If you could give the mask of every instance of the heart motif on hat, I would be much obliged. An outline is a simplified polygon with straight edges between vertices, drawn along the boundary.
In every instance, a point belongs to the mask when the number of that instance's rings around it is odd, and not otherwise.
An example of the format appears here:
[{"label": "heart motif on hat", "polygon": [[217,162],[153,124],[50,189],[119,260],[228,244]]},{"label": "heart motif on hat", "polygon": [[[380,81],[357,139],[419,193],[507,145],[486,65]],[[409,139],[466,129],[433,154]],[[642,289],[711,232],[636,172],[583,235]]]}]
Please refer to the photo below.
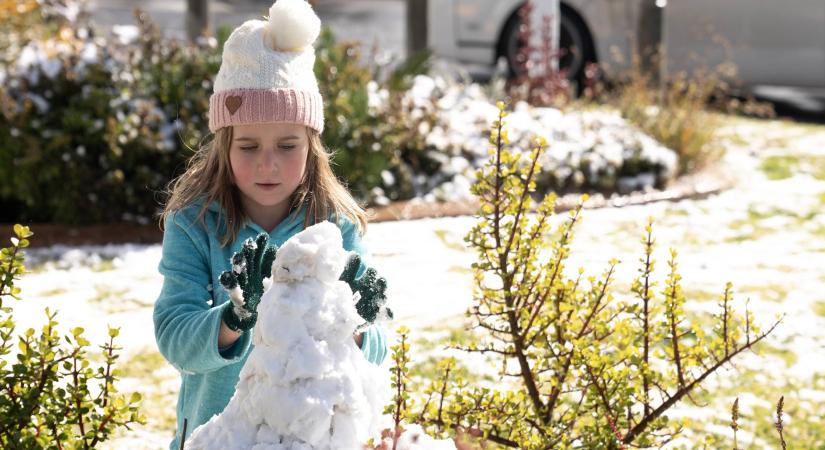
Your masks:
[{"label": "heart motif on hat", "polygon": [[225,99],[225,105],[229,111],[232,116],[240,107],[242,103],[242,98],[239,96],[230,96]]}]

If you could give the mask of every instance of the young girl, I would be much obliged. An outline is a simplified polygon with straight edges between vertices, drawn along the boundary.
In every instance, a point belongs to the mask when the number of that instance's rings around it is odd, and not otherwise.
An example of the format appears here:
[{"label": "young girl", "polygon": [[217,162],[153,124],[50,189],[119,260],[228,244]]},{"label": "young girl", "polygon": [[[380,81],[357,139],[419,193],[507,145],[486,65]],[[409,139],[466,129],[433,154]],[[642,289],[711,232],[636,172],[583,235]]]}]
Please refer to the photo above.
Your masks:
[{"label": "young girl", "polygon": [[[320,137],[323,127],[323,103],[313,71],[315,56],[312,44],[320,32],[320,21],[305,0],[280,0],[271,6],[268,21],[250,20],[235,29],[226,42],[209,109],[209,126],[215,138],[195,153],[185,173],[170,184],[170,196],[161,217],[164,234],[160,272],[165,279],[154,309],[155,336],[162,355],[181,372],[182,380],[177,406],[177,430],[169,449],[178,449],[181,441],[197,427],[223,410],[232,396],[250,348],[252,330],[226,325],[233,306],[219,280],[221,273],[231,268],[230,260],[247,239],[266,232],[271,243],[278,246],[308,226],[328,219],[341,228],[344,248],[364,256],[361,238],[366,226],[366,215],[335,177]],[[368,360],[379,365],[388,353],[382,328],[373,325],[354,338]],[[188,420],[185,437],[183,430],[184,418]],[[358,277],[367,269],[362,262]]]}]

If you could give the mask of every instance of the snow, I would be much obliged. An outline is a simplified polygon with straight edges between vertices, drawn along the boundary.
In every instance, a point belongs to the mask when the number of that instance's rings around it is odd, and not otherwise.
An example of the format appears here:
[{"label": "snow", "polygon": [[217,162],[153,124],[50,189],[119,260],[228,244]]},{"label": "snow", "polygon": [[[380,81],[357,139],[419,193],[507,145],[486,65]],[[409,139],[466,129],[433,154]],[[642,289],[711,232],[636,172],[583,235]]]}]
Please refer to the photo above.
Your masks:
[{"label": "snow", "polygon": [[118,40],[122,45],[129,45],[138,39],[140,31],[138,27],[134,25],[114,25],[112,28],[112,32]]},{"label": "snow", "polygon": [[[505,120],[512,148],[522,150],[531,148],[534,137],[545,136],[551,143],[540,160],[542,173],[551,174],[558,180],[571,179],[577,186],[587,182],[595,186],[603,176],[616,176],[625,160],[638,159],[654,168],[652,172],[644,172],[636,176],[618,178],[622,191],[643,190],[652,186],[657,179],[668,180],[675,176],[678,160],[677,155],[625,121],[617,111],[564,111],[548,107],[534,107],[524,102],[517,102],[512,108]],[[471,198],[468,180],[474,179],[475,172],[488,158],[490,124],[497,119],[499,112],[494,100],[477,84],[461,84],[439,75],[417,75],[402,102],[410,111],[410,118],[415,119],[431,113],[436,117],[434,124],[422,123],[419,128],[429,146],[435,149],[427,154],[442,165],[437,173],[416,187],[418,194],[429,201],[442,200],[463,200]],[[375,85],[368,85],[369,105],[375,112],[390,106],[386,99],[387,94]],[[587,169],[583,169],[583,162],[588,162]]]},{"label": "snow", "polygon": [[389,397],[387,373],[366,360],[352,338],[355,329],[362,320],[355,309],[353,293],[345,282],[338,280],[346,262],[348,253],[343,249],[340,229],[329,221],[308,228],[289,239],[279,250],[271,269],[271,285],[260,300],[258,320],[253,330],[253,348],[241,372],[235,394],[224,411],[196,429],[186,443],[186,448],[193,450],[307,450],[358,449],[370,438],[380,433],[380,418],[384,404]]}]

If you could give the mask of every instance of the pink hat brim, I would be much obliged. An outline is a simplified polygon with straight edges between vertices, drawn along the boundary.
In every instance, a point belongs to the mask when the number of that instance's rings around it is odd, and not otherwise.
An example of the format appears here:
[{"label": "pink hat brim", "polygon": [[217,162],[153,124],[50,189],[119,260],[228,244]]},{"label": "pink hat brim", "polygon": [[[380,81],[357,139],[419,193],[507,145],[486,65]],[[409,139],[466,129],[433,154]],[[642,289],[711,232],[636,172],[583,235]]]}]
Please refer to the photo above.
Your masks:
[{"label": "pink hat brim", "polygon": [[266,123],[289,123],[302,124],[310,127],[321,133],[324,125],[323,108],[323,99],[319,94],[291,88],[276,88],[274,89],[234,89],[215,93],[210,97],[209,118],[209,130],[214,132],[223,127],[235,125]]}]

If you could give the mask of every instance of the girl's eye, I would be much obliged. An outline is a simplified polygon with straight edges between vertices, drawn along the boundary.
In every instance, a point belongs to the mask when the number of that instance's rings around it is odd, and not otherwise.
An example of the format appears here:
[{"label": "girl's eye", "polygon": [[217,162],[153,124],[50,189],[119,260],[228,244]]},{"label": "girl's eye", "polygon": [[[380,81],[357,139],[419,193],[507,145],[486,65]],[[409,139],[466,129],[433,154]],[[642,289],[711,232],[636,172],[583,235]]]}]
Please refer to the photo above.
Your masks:
[{"label": "girl's eye", "polygon": [[284,150],[291,150],[295,148],[295,146],[293,145],[291,146],[281,146],[280,148]]},{"label": "girl's eye", "polygon": [[253,150],[257,148],[257,146],[246,146],[244,147],[240,147],[241,150],[248,151]]}]

